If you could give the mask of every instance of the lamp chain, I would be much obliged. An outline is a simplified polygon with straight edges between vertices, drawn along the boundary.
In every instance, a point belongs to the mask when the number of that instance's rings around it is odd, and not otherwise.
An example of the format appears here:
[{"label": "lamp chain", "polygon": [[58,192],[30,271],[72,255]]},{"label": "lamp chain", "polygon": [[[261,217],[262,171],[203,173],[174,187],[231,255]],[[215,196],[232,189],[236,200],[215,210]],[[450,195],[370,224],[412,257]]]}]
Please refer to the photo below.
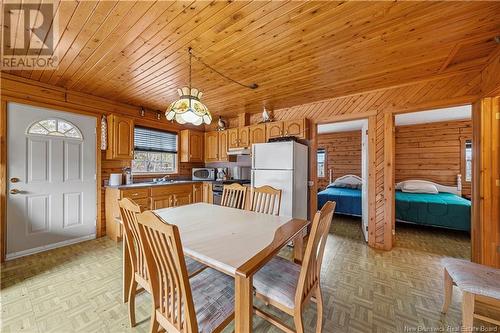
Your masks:
[{"label": "lamp chain", "polygon": [[251,89],[255,89],[258,88],[258,84],[254,83],[247,85],[239,82],[231,78],[220,72],[204,62],[201,58],[195,55],[193,55],[193,52],[191,46],[190,48],[189,46],[188,51],[190,55],[190,74],[191,72],[191,57],[194,56],[195,60],[196,60],[204,66],[221,76],[227,80],[237,84],[243,87]]}]

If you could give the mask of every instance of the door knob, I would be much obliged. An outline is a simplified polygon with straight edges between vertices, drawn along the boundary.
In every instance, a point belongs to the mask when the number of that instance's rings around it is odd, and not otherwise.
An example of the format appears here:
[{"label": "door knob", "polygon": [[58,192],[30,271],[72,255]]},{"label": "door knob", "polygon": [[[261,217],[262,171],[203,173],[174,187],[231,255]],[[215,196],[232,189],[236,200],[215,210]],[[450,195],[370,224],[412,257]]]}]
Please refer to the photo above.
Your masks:
[{"label": "door knob", "polygon": [[10,194],[19,194],[21,191],[17,189],[11,189],[10,192]]},{"label": "door knob", "polygon": [[16,183],[20,181],[20,179],[16,177],[11,178],[10,180],[12,183]]}]

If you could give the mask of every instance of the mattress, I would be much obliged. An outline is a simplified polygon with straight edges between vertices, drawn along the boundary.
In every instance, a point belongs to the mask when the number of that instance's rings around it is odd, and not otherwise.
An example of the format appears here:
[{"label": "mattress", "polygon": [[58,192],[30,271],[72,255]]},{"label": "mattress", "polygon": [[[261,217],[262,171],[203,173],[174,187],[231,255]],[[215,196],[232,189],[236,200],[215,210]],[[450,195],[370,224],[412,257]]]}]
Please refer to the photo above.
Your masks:
[{"label": "mattress", "polygon": [[470,231],[471,215],[471,202],[461,197],[454,194],[441,192],[437,194],[411,193],[396,191],[396,220],[425,225],[441,227],[458,230]]},{"label": "mattress", "polygon": [[318,210],[328,201],[332,201],[336,202],[335,213],[337,214],[341,214],[358,216],[362,216],[361,199],[361,190],[359,189],[346,188],[334,187],[330,187],[318,193]]}]

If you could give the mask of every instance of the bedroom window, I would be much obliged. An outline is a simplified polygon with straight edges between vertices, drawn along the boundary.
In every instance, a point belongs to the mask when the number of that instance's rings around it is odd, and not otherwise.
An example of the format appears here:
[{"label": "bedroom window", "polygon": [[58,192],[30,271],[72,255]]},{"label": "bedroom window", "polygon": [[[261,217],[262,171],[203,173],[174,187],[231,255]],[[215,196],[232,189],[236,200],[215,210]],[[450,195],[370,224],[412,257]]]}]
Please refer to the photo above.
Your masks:
[{"label": "bedroom window", "polygon": [[135,127],[134,132],[134,159],[132,162],[132,173],[139,174],[154,174],[177,173],[177,133],[163,131],[140,127]]},{"label": "bedroom window", "polygon": [[472,180],[472,141],[470,140],[466,140],[465,143],[465,181],[467,182],[471,182]]},{"label": "bedroom window", "polygon": [[326,154],[325,149],[321,148],[317,150],[317,176],[321,178],[324,178],[325,176],[325,171],[326,165],[325,167]]}]

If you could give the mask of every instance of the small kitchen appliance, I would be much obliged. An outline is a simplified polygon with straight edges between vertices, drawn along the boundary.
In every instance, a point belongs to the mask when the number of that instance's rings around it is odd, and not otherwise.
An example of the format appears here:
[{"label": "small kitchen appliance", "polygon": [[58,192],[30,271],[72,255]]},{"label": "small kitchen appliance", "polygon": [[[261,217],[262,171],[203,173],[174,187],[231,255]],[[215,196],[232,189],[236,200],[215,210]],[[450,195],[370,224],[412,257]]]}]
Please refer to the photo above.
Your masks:
[{"label": "small kitchen appliance", "polygon": [[216,179],[216,177],[215,168],[193,168],[192,171],[192,180],[208,181],[212,181]]}]

